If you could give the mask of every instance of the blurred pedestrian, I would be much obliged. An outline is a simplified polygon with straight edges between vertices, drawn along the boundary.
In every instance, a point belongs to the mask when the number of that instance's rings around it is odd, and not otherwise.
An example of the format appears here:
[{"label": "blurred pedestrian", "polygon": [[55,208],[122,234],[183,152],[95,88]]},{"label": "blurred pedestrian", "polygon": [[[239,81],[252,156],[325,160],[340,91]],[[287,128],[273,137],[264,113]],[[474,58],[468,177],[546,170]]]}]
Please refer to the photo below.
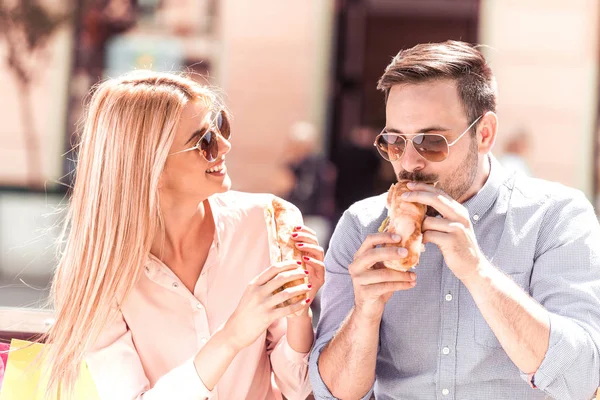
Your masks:
[{"label": "blurred pedestrian", "polygon": [[530,136],[525,130],[519,130],[507,140],[504,149],[504,151],[499,160],[503,167],[512,172],[524,173],[527,176],[532,176],[532,174],[527,161],[527,157],[530,150],[531,141]]},{"label": "blurred pedestrian", "polygon": [[381,160],[373,146],[373,142],[377,134],[375,130],[366,126],[357,126],[351,131],[346,139],[340,144],[333,157],[333,161],[337,169],[337,178],[335,186],[335,220],[339,219],[343,212],[355,202],[375,194],[375,186],[378,181]]}]

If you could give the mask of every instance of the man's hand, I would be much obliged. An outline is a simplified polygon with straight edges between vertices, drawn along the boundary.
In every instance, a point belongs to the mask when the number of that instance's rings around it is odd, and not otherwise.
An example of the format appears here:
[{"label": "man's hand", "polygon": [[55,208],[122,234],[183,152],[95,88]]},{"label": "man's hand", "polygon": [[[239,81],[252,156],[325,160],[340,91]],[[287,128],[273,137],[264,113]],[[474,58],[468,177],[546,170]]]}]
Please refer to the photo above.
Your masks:
[{"label": "man's hand", "polygon": [[439,189],[423,183],[409,183],[408,186],[411,191],[403,194],[403,200],[424,204],[432,207],[440,213],[442,218],[426,217],[422,225],[424,243],[430,242],[436,244],[441,251],[448,266],[459,280],[463,281],[478,273],[485,259],[478,245],[466,208]]},{"label": "man's hand", "polygon": [[397,235],[387,233],[371,234],[365,240],[354,256],[354,261],[350,264],[349,269],[353,284],[355,297],[355,310],[364,318],[371,320],[377,320],[381,318],[384,307],[394,291],[411,289],[416,283],[416,276],[414,272],[403,272],[383,267],[380,263],[387,260],[399,260],[405,258],[408,253],[405,248],[397,247],[375,247],[382,244],[397,243],[402,239]]}]

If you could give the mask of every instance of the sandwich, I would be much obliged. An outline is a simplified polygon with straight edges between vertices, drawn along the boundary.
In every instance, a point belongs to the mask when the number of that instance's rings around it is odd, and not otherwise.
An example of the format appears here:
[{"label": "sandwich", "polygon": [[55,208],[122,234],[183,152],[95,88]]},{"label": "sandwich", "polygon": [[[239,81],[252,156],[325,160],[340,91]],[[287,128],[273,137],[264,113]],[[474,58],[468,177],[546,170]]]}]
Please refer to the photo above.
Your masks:
[{"label": "sandwich", "polygon": [[422,223],[425,217],[427,210],[427,206],[419,203],[410,202],[403,200],[400,196],[404,193],[410,191],[406,185],[411,181],[401,181],[395,184],[392,184],[388,192],[387,200],[388,216],[378,231],[398,234],[401,238],[400,242],[396,244],[384,244],[383,247],[405,247],[408,251],[408,256],[401,260],[391,260],[382,262],[385,267],[401,271],[407,271],[414,267],[419,263],[420,253],[424,250],[424,246],[422,242]]},{"label": "sandwich", "polygon": [[[271,259],[273,263],[291,260],[301,262],[304,268],[304,263],[302,257],[302,253],[296,248],[296,242],[291,238],[295,227],[303,225],[303,220],[301,212],[292,204],[284,200],[274,196],[271,202],[267,204],[267,207],[265,215],[268,229],[271,254]],[[286,283],[272,293],[275,294],[282,291],[287,288],[303,284],[308,282],[308,277]],[[294,297],[278,305],[278,307],[282,307],[299,302],[307,298],[309,294],[303,294]]]}]

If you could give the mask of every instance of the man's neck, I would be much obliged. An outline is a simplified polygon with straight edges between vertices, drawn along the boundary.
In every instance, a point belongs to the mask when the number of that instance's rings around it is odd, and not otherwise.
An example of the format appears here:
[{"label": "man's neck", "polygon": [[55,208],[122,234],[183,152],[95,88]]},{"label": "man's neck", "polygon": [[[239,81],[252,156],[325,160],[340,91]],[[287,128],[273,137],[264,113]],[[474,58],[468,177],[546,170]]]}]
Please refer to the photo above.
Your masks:
[{"label": "man's neck", "polygon": [[484,155],[478,162],[478,171],[472,184],[468,191],[458,200],[461,204],[465,202],[477,194],[483,188],[489,177],[491,170],[491,160],[489,155]]}]

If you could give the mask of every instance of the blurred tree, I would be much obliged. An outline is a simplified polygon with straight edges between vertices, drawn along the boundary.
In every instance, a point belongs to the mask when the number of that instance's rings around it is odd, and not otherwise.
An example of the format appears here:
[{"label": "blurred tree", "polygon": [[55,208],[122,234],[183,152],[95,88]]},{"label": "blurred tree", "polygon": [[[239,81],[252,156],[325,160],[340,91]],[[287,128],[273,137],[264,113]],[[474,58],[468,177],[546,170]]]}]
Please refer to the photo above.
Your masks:
[{"label": "blurred tree", "polygon": [[48,58],[48,44],[53,35],[76,15],[76,0],[71,0],[66,4],[60,5],[61,11],[54,10],[42,0],[0,0],[0,38],[6,43],[6,61],[19,89],[20,115],[23,129],[25,145],[27,150],[27,185],[32,188],[42,188],[44,184],[41,167],[40,138],[34,124],[35,113],[31,99],[31,91],[36,78],[44,68],[44,63]]}]

